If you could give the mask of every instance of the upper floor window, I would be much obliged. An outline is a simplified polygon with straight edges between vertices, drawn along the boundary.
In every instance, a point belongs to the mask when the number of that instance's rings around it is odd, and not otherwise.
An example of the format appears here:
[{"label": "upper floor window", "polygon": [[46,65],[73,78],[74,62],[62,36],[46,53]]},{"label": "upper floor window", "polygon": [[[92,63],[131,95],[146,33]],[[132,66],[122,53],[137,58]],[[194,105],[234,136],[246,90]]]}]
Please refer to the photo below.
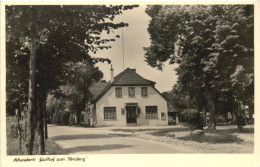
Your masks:
[{"label": "upper floor window", "polygon": [[145,97],[146,96],[148,96],[148,92],[147,87],[141,87],[141,95]]},{"label": "upper floor window", "polygon": [[122,88],[120,87],[116,87],[118,88],[115,88],[116,97],[122,97]]},{"label": "upper floor window", "polygon": [[133,87],[129,87],[128,89],[128,93],[129,97],[134,97],[135,95],[135,88]]}]

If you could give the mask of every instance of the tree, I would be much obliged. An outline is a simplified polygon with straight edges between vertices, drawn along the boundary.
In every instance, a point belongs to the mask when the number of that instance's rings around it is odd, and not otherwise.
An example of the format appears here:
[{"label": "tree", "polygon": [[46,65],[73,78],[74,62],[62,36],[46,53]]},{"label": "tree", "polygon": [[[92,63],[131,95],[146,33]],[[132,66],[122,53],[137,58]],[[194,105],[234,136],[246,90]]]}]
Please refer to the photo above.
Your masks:
[{"label": "tree", "polygon": [[94,82],[98,81],[103,77],[103,73],[100,71],[98,67],[94,67],[94,65],[87,62],[87,61],[84,61],[75,63],[70,62],[66,64],[67,69],[69,69],[68,76],[66,80],[67,82],[66,81],[67,84],[61,86],[59,90],[61,94],[63,99],[71,102],[70,109],[76,113],[77,115],[77,123],[80,124],[80,117],[81,111],[85,110],[86,108],[86,102],[90,95],[88,91],[89,86]]},{"label": "tree", "polygon": [[[125,23],[112,23],[115,16],[121,14],[123,10],[131,9],[137,6],[111,6],[102,5],[98,6],[16,6],[6,6],[6,22],[7,44],[12,43],[15,45],[19,44],[22,46],[15,51],[20,53],[25,48],[30,48],[29,56],[30,68],[30,76],[24,78],[24,80],[28,79],[29,83],[28,108],[28,127],[27,154],[32,154],[34,137],[34,130],[36,126],[33,117],[36,117],[36,110],[39,109],[40,119],[39,129],[41,141],[41,154],[44,154],[44,144],[42,135],[43,128],[42,124],[43,124],[42,118],[43,114],[42,104],[47,95],[47,91],[51,91],[55,87],[59,86],[60,77],[63,77],[66,73],[63,67],[63,64],[70,61],[80,61],[84,59],[91,59],[87,52],[91,51],[95,53],[99,49],[107,49],[111,47],[104,45],[108,42],[116,40],[114,39],[101,39],[99,36],[103,30],[109,33],[114,29],[126,26],[128,25]],[[48,85],[45,81],[53,80],[57,82]],[[49,69],[53,64],[51,63],[56,63],[54,69]],[[96,59],[92,58],[95,62],[104,59]],[[36,100],[38,100],[38,106],[36,106]],[[23,51],[21,55],[26,55]],[[10,57],[15,55],[6,55]]]},{"label": "tree", "polygon": [[[6,54],[9,55],[15,55],[13,56],[7,56],[6,59],[6,89],[6,94],[7,98],[6,105],[6,111],[8,115],[14,115],[15,113],[14,114],[15,109],[19,108],[19,104],[22,100],[27,101],[28,95],[28,80],[25,80],[29,74],[28,65],[29,60],[28,62],[29,57],[24,55],[19,55],[18,57],[17,49],[19,48],[19,44],[15,45],[14,44],[9,42],[6,46]],[[24,52],[29,52],[29,50],[25,50]]]},{"label": "tree", "polygon": [[198,130],[203,130],[203,123],[200,113],[194,109],[189,109],[185,110],[183,113],[182,111],[182,115],[185,119],[186,124],[187,122],[187,125],[191,131]]},{"label": "tree", "polygon": [[[148,64],[161,70],[163,67],[163,63],[169,60],[171,64],[175,63],[179,64],[177,69],[178,79],[178,83],[181,83],[181,92],[187,92],[190,98],[197,106],[197,108],[206,107],[210,111],[209,129],[215,129],[216,124],[215,119],[216,102],[220,99],[224,99],[228,100],[226,96],[228,92],[232,92],[236,102],[243,101],[238,96],[248,95],[244,101],[252,101],[253,69],[252,65],[249,68],[248,64],[252,64],[253,53],[253,36],[252,32],[253,22],[253,5],[221,5],[207,6],[203,5],[189,6],[169,6],[148,6],[146,10],[147,14],[152,17],[148,30],[150,34],[152,42],[150,47],[143,49],[146,51],[145,58]],[[239,78],[237,74],[241,74],[243,78],[247,78],[248,82],[244,79],[242,90],[235,86]],[[242,60],[243,64],[244,74],[242,74],[242,69],[239,65]],[[236,70],[239,66],[241,70]]]},{"label": "tree", "polygon": [[[215,53],[219,55],[218,60],[220,63],[215,67],[221,70],[220,77],[224,82],[219,84],[225,94],[231,90],[233,101],[238,104],[241,103],[250,107],[250,119],[252,122],[252,118],[254,99],[254,9],[253,5],[239,5],[237,6],[226,6],[222,18],[218,23],[216,27],[216,41],[218,42],[214,46]],[[222,66],[228,66],[228,68],[222,68]],[[232,63],[227,64],[228,61]]]},{"label": "tree", "polygon": [[162,94],[173,106],[176,110],[181,112],[185,109],[188,109],[190,105],[190,100],[189,96],[186,95],[188,94],[185,94],[179,90],[182,90],[180,89],[180,85],[177,83],[173,88],[171,91],[167,92],[163,92]]}]

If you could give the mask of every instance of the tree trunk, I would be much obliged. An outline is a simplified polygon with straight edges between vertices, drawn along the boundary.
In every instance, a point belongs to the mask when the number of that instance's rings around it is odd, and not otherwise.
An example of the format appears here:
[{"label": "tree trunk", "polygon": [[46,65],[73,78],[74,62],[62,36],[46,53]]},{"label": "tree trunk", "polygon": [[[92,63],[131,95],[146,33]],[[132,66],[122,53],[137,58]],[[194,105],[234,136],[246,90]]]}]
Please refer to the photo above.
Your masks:
[{"label": "tree trunk", "polygon": [[42,58],[43,56],[36,59],[38,60],[38,64],[36,63],[37,68],[38,72],[38,78],[37,76],[38,84],[38,100],[37,98],[38,104],[38,136],[39,150],[39,154],[41,155],[45,155],[45,149],[44,132],[44,101],[45,97],[44,76],[42,64],[39,62],[43,62]]},{"label": "tree trunk", "polygon": [[227,112],[223,114],[226,124],[228,124],[228,113]]},{"label": "tree trunk", "polygon": [[204,114],[203,119],[204,124],[205,126],[207,122],[206,121],[206,107],[204,105],[202,108],[202,113]]},{"label": "tree trunk", "polygon": [[[44,133],[43,131],[45,139],[49,138],[48,137],[47,123],[46,104],[47,95],[46,86],[46,75],[44,75],[44,66],[43,66],[40,71],[42,76],[41,80],[42,86],[42,91],[43,95],[42,93],[43,107],[43,121],[44,129],[43,127]],[[46,62],[46,58],[45,56],[47,53],[46,54],[45,49],[42,49],[42,54],[43,56],[41,56],[41,60],[43,65],[45,65],[49,62]]]},{"label": "tree trunk", "polygon": [[77,123],[79,126],[81,124],[80,119],[81,111],[79,109],[76,114],[77,118],[76,117]]},{"label": "tree trunk", "polygon": [[45,139],[48,139],[48,135],[47,122],[46,106],[46,94],[44,95],[45,97],[44,96],[43,107],[44,117],[44,121],[45,135]]},{"label": "tree trunk", "polygon": [[252,124],[254,124],[253,116],[254,110],[254,105],[255,104],[251,103],[248,105],[249,109],[249,122]]},{"label": "tree trunk", "polygon": [[21,129],[20,120],[21,118],[22,104],[20,101],[19,106],[17,117],[17,122],[18,132],[19,146],[19,150],[21,153],[22,148],[21,139],[22,138]]},{"label": "tree trunk", "polygon": [[209,91],[209,89],[207,89],[207,95],[208,107],[210,115],[209,116],[209,124],[208,129],[211,130],[215,130],[216,128],[215,112],[215,95],[213,91]]},{"label": "tree trunk", "polygon": [[232,108],[231,114],[232,124],[234,121],[234,108]]},{"label": "tree trunk", "polygon": [[24,138],[27,143],[27,128],[28,120],[27,116],[28,114],[28,110],[26,109],[25,108],[24,113],[25,118],[23,119],[25,119],[24,130]]},{"label": "tree trunk", "polygon": [[245,121],[243,115],[243,111],[241,107],[241,103],[240,105],[239,103],[235,105],[237,105],[237,111],[235,112],[236,114],[236,119],[239,133],[240,131],[241,133],[244,125],[245,127]]},{"label": "tree trunk", "polygon": [[32,7],[31,16],[31,20],[32,22],[30,35],[31,41],[30,53],[29,68],[30,72],[29,73],[29,85],[28,104],[28,120],[27,139],[26,150],[26,154],[32,155],[33,154],[33,150],[34,136],[35,136],[34,131],[35,128],[34,115],[36,111],[35,102],[35,88],[36,90],[35,83],[35,75],[36,69],[35,71],[36,53],[36,35],[35,18],[35,11],[34,7]]},{"label": "tree trunk", "polygon": [[44,155],[45,153],[45,149],[44,134],[43,118],[43,96],[42,91],[40,86],[40,89],[38,103],[38,128],[39,144],[39,154]]}]

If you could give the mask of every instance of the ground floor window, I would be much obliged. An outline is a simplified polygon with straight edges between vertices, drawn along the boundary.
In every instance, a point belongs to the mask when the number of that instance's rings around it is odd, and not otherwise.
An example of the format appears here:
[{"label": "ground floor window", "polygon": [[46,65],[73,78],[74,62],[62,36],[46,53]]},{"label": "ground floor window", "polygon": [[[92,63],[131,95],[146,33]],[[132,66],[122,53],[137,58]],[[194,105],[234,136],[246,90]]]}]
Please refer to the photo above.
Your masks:
[{"label": "ground floor window", "polygon": [[116,115],[116,107],[104,107],[104,119],[107,120],[116,119],[117,118]]},{"label": "ground floor window", "polygon": [[157,119],[158,117],[158,111],[157,106],[146,106],[146,118],[149,119]]},{"label": "ground floor window", "polygon": [[162,120],[166,120],[166,115],[163,111],[161,114],[161,118]]}]

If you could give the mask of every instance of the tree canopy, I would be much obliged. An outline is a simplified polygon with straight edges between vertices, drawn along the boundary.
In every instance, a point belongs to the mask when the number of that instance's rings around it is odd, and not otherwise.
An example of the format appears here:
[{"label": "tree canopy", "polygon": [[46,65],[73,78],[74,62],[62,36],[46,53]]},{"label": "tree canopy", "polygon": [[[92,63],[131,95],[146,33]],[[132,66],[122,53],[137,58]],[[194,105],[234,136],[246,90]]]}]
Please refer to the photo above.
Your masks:
[{"label": "tree canopy", "polygon": [[197,105],[207,105],[210,110],[213,124],[214,121],[215,107],[215,102],[219,100],[226,100],[231,97],[234,98],[236,103],[242,103],[246,106],[253,102],[254,94],[254,31],[253,27],[254,17],[254,5],[197,5],[191,6],[187,5],[181,6],[174,6],[170,5],[162,6],[161,5],[147,6],[146,12],[151,18],[148,29],[151,39],[151,46],[144,49],[146,62],[151,66],[162,70],[165,62],[169,60],[171,64],[177,63],[180,66],[176,69],[178,76],[178,84],[183,92],[187,92],[192,100],[194,98]]},{"label": "tree canopy", "polygon": [[[102,62],[106,61],[110,63],[109,58],[93,58],[89,55],[89,51],[95,53],[101,49],[110,49],[108,43],[114,40],[120,36],[109,39],[104,39],[99,35],[103,32],[111,33],[116,29],[129,25],[123,22],[117,23],[113,22],[115,16],[120,14],[125,10],[131,9],[138,6],[134,5],[120,5],[116,6],[110,5],[87,5],[83,6],[73,5],[44,5],[40,6],[32,5],[12,5],[6,7],[6,43],[7,53],[6,57],[7,63],[7,88],[8,96],[7,100],[8,112],[13,110],[12,104],[19,103],[21,99],[25,100],[28,104],[28,126],[30,130],[27,135],[28,139],[28,148],[27,153],[32,155],[32,151],[34,136],[34,128],[36,127],[34,118],[39,114],[39,124],[42,138],[42,124],[44,103],[46,104],[47,93],[57,89],[64,84],[64,80],[69,75],[70,69],[67,68],[68,63],[75,63],[83,61],[88,62],[95,72],[94,64],[100,61]],[[45,149],[40,149],[42,155]]]}]

